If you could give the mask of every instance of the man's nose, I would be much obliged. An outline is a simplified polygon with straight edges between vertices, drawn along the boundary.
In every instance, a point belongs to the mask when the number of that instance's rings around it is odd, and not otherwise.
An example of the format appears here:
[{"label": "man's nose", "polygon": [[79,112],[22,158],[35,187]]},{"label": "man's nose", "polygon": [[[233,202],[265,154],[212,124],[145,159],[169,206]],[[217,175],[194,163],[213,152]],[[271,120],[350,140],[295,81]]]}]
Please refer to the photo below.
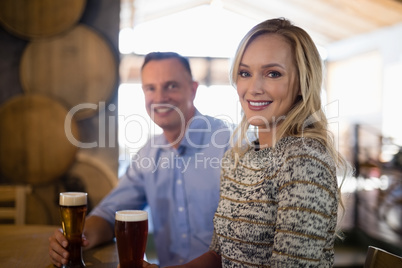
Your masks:
[{"label": "man's nose", "polygon": [[159,89],[157,90],[155,90],[154,99],[155,102],[160,103],[166,102],[168,100],[168,96],[167,92],[163,91],[165,90]]}]

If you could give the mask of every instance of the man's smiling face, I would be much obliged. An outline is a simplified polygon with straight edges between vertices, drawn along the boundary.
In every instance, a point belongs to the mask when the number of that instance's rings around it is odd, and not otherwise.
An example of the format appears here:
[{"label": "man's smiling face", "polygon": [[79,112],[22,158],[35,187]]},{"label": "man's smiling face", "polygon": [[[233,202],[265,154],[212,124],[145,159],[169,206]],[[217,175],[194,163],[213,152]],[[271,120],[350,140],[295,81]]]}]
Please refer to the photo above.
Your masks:
[{"label": "man's smiling face", "polygon": [[191,76],[178,59],[172,58],[170,59],[152,60],[145,65],[141,73],[142,81],[142,86],[145,97],[146,109],[149,115],[155,123],[165,131],[171,130],[176,131],[180,129],[184,130],[185,125],[191,118],[194,114],[195,108],[193,102],[195,97],[198,84],[192,80]]}]

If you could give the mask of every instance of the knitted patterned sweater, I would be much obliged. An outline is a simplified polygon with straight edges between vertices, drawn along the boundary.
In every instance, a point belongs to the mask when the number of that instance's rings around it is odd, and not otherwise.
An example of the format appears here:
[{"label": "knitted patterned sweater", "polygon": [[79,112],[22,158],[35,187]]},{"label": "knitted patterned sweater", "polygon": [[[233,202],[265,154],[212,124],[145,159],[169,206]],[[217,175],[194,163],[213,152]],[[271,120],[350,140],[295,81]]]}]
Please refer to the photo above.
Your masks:
[{"label": "knitted patterned sweater", "polygon": [[231,151],[226,153],[222,163],[221,188],[219,205],[214,218],[214,233],[210,249],[216,252],[222,257],[222,267],[332,267],[334,258],[334,251],[335,229],[337,220],[338,196],[335,164],[333,159],[322,144],[316,140],[308,138],[287,137],[280,140],[275,147],[258,150],[250,148],[235,167]]}]

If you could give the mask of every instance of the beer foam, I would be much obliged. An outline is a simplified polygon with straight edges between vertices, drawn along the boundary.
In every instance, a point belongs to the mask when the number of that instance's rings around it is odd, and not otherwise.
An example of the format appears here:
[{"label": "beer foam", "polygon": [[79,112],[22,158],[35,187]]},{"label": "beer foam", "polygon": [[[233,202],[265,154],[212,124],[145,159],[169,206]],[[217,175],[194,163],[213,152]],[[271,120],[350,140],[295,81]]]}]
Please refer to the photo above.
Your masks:
[{"label": "beer foam", "polygon": [[81,192],[63,192],[65,193],[60,193],[59,204],[63,206],[75,206],[86,205],[87,203],[87,193]]},{"label": "beer foam", "polygon": [[116,211],[115,218],[116,220],[121,221],[130,222],[143,221],[148,219],[148,214],[146,211],[138,210],[122,210],[120,211]]}]

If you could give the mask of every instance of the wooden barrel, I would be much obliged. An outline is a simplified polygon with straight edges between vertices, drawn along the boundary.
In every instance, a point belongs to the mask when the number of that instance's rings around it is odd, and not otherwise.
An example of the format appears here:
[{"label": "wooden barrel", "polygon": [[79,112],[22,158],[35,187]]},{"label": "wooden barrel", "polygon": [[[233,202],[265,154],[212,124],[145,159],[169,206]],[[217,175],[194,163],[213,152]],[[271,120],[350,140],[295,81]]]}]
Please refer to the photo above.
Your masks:
[{"label": "wooden barrel", "polygon": [[[118,183],[117,171],[113,171],[109,166],[100,159],[94,156],[80,152],[78,152],[76,156],[76,160],[72,166],[67,172],[63,182],[64,186],[69,185],[68,191],[87,191],[89,200],[88,208],[91,209],[99,203]],[[83,189],[74,189],[73,186],[81,186]]]},{"label": "wooden barrel", "polygon": [[[61,175],[65,173],[74,161],[78,148],[69,141],[79,141],[77,123],[73,120],[69,120],[67,116],[68,112],[60,103],[47,97],[38,95],[28,94],[12,98],[0,107],[0,171],[1,175],[10,180],[17,183],[42,184],[58,179]],[[65,128],[65,120],[68,127]]]},{"label": "wooden barrel", "polygon": [[77,23],[81,17],[86,5],[86,0],[4,0],[0,0],[0,23],[11,33],[19,37],[26,39],[47,37],[64,32]]},{"label": "wooden barrel", "polygon": [[88,118],[96,113],[100,102],[106,102],[112,94],[117,84],[117,61],[113,54],[109,45],[102,37],[89,27],[80,24],[75,27],[66,33],[53,38],[42,39],[28,44],[22,56],[20,67],[20,75],[23,89],[27,92],[43,94],[59,100],[66,105],[69,110],[73,108],[77,110],[74,114],[76,119]]}]

